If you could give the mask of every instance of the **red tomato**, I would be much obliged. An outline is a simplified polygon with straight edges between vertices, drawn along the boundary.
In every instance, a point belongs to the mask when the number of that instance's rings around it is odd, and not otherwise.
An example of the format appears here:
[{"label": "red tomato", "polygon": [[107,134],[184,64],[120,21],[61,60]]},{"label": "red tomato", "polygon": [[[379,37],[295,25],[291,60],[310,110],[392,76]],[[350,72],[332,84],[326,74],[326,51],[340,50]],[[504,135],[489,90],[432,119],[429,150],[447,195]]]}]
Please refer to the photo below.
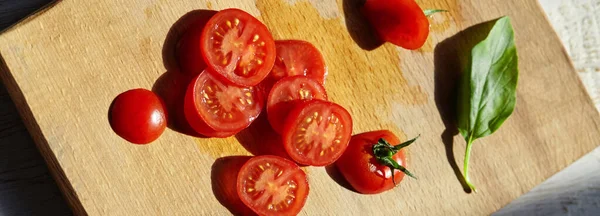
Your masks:
[{"label": "red tomato", "polygon": [[291,77],[287,77],[280,80],[274,85],[267,99],[267,107],[268,119],[273,129],[277,132],[281,134],[285,120],[290,111],[300,102],[314,99],[327,100],[326,92],[323,86],[314,80],[304,76],[293,76]]},{"label": "red tomato", "polygon": [[407,49],[419,49],[425,42],[429,33],[429,22],[423,11],[414,0],[367,0],[361,10],[369,22],[375,29],[379,37],[383,40]]},{"label": "red tomato", "polygon": [[265,79],[264,84],[267,90],[271,89],[274,83],[285,77],[292,76],[301,75],[309,77],[323,84],[324,84],[327,73],[327,68],[323,57],[319,50],[310,43],[305,41],[297,40],[280,40],[275,41],[276,53],[275,63],[269,76]]},{"label": "red tomato", "polygon": [[213,77],[212,73],[205,71],[198,75],[188,86],[184,103],[184,112],[189,124],[199,133],[211,137],[226,137],[231,136],[243,129],[249,126],[251,122],[258,117],[263,107],[263,102],[254,87],[241,87],[224,83]]},{"label": "red tomato", "polygon": [[239,9],[225,9],[214,15],[208,22],[202,33],[201,40],[201,44],[202,54],[206,63],[213,73],[229,81],[242,86],[254,86],[261,82],[268,74],[272,68],[275,60],[275,48],[274,41],[269,31],[265,25],[251,15]]},{"label": "red tomato", "polygon": [[342,107],[336,104],[330,102],[319,100],[312,100],[303,103],[295,107],[287,116],[282,135],[285,148],[291,158],[300,164],[318,166],[323,166],[331,164],[340,157],[346,148],[350,139],[352,131],[352,120],[350,114]]},{"label": "red tomato", "polygon": [[276,156],[264,155],[266,156],[256,156],[249,160],[241,169],[237,178],[237,192],[243,203],[260,215],[297,215],[304,205],[309,191],[309,187],[306,175],[298,165],[286,159]]},{"label": "red tomato", "polygon": [[[397,184],[401,182],[406,174],[401,171],[394,168],[394,181],[392,180],[392,172],[390,168],[378,162],[373,153],[373,147],[381,137],[393,145],[400,144],[400,140],[392,132],[385,130],[381,131],[375,131],[354,135],[351,140],[345,152],[335,163],[340,172],[352,187],[360,193],[367,194],[377,194],[391,189],[395,186],[394,182]],[[407,167],[404,149],[400,149],[397,153],[392,156],[392,159],[402,166]]]},{"label": "red tomato", "polygon": [[144,89],[133,89],[120,94],[114,100],[110,109],[110,124],[115,133],[131,143],[140,144],[147,144],[157,139],[164,131],[167,124],[164,104],[158,96],[151,91]]},{"label": "red tomato", "polygon": [[206,64],[203,59],[200,45],[201,37],[202,32],[205,26],[208,21],[213,15],[217,13],[216,11],[203,11],[202,13],[198,13],[197,12],[198,16],[193,18],[196,20],[191,24],[190,30],[189,28],[178,42],[177,50],[176,50],[179,63],[182,72],[195,75],[200,73],[206,68]]}]

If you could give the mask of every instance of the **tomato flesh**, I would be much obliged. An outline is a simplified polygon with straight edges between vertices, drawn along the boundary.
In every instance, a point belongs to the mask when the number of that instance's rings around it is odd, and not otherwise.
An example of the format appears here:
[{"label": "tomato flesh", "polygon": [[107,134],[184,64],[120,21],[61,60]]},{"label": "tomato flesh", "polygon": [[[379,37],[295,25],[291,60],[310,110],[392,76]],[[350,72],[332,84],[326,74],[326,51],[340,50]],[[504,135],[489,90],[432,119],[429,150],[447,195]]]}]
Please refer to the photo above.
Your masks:
[{"label": "tomato flesh", "polygon": [[294,108],[295,105],[304,101],[315,99],[323,100],[327,100],[327,95],[324,87],[316,81],[304,76],[293,76],[284,78],[277,82],[273,87],[267,99],[267,107],[268,119],[273,129],[277,132],[281,134],[285,120],[290,111]]},{"label": "tomato flesh", "polygon": [[[392,132],[385,130],[381,131],[375,131],[354,135],[350,141],[348,147],[342,156],[335,163],[339,171],[353,188],[360,193],[367,194],[377,194],[391,189],[395,187],[392,177],[392,173],[390,168],[379,163],[374,156],[372,151],[373,145],[377,143],[381,137],[393,145],[400,144],[400,140]],[[403,148],[391,157],[401,166],[407,166],[406,156]],[[397,185],[403,180],[405,174],[398,170],[394,170],[394,179]]]},{"label": "tomato flesh", "polygon": [[318,166],[323,166],[331,164],[340,157],[345,150],[351,137],[352,129],[352,120],[350,114],[342,107],[334,103],[320,100],[312,100],[303,103],[295,107],[290,113],[287,118],[282,135],[285,148],[291,158],[300,164]]},{"label": "tomato flesh", "polygon": [[222,82],[214,77],[211,73],[205,71],[198,75],[190,84],[186,93],[186,98],[184,104],[184,108],[187,121],[197,132],[207,136],[218,137],[225,137],[230,136],[249,126],[251,122],[257,118],[261,111],[263,106],[263,102],[258,93],[254,87],[243,87],[232,85]]},{"label": "tomato flesh", "polygon": [[271,72],[264,82],[263,82],[267,90],[268,90],[279,80],[285,77],[301,75],[308,77],[317,81],[322,84],[324,84],[327,73],[327,68],[323,56],[316,47],[307,41],[297,40],[279,40],[275,42],[276,52],[275,63]]},{"label": "tomato flesh", "polygon": [[309,191],[309,187],[306,175],[296,164],[286,159],[276,156],[264,155],[266,156],[256,156],[249,160],[241,169],[238,175],[237,182],[237,192],[243,203],[260,215],[294,215],[298,214],[304,205]]},{"label": "tomato flesh", "polygon": [[229,81],[242,86],[254,86],[259,83],[266,77],[273,66],[275,58],[275,47],[273,38],[265,25],[251,15],[238,9],[225,9],[214,15],[208,22],[202,33],[201,40],[201,44],[202,54],[209,68],[217,75]]},{"label": "tomato flesh", "polygon": [[151,91],[144,89],[133,89],[122,93],[115,98],[109,111],[111,128],[115,131],[116,134],[128,141],[135,144],[147,144],[157,139],[165,130],[167,123],[164,103],[158,96]]},{"label": "tomato flesh", "polygon": [[379,37],[383,40],[394,44],[404,48],[413,50],[422,47],[426,40],[429,34],[429,22],[423,11],[414,0],[367,0],[361,10],[369,22],[375,29]]}]

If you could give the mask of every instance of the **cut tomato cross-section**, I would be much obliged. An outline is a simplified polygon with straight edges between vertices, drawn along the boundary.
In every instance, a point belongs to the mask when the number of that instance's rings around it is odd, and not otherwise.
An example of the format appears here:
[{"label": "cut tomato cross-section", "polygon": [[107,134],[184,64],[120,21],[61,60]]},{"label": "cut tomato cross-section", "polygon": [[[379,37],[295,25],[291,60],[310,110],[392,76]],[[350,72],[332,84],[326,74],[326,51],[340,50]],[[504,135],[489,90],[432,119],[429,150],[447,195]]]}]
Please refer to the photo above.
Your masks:
[{"label": "cut tomato cross-section", "polygon": [[297,76],[286,77],[280,80],[274,85],[269,94],[267,101],[267,109],[268,119],[273,129],[277,132],[281,134],[285,120],[290,111],[294,108],[295,105],[304,101],[315,99],[323,100],[327,100],[327,95],[324,87],[317,81],[307,77],[299,75]]},{"label": "cut tomato cross-section", "polygon": [[208,66],[221,77],[238,85],[247,86],[255,86],[266,77],[273,66],[275,58],[275,50],[274,41],[270,33],[265,25],[251,15],[238,9],[225,9],[214,15],[208,22],[202,33],[201,40],[201,47],[203,56]]},{"label": "cut tomato cross-section", "polygon": [[225,83],[213,77],[211,73],[204,71],[193,80],[190,84],[186,93],[185,105],[185,110],[186,118],[190,124],[197,132],[207,136],[213,136],[217,137],[230,136],[250,125],[252,121],[257,118],[261,111],[263,106],[263,100],[254,87],[241,87]]},{"label": "cut tomato cross-section", "polygon": [[286,159],[276,156],[264,155],[266,156],[258,156],[251,159],[243,166],[238,175],[237,184],[237,191],[243,203],[260,215],[295,215],[299,213],[305,203],[309,190],[306,174],[302,171],[298,165]]},{"label": "cut tomato cross-section", "polygon": [[350,114],[342,107],[334,103],[320,100],[312,100],[303,103],[292,110],[286,119],[286,123],[282,135],[285,148],[291,158],[300,164],[316,166],[323,166],[331,164],[340,157],[348,145],[352,131],[352,120]]}]

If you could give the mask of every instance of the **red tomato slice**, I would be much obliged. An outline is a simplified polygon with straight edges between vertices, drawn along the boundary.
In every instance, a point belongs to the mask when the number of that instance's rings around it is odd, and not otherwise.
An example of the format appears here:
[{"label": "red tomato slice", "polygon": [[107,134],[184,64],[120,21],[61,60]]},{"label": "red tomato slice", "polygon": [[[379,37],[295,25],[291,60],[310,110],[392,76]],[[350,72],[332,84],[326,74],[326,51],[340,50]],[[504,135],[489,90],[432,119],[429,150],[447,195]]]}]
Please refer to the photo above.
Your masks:
[{"label": "red tomato slice", "polygon": [[275,60],[275,48],[274,41],[269,31],[265,25],[251,15],[239,9],[225,9],[214,15],[208,22],[202,33],[201,40],[201,44],[202,54],[206,63],[213,73],[229,81],[242,86],[254,86],[261,82],[268,74],[272,68]]},{"label": "red tomato slice", "polygon": [[261,111],[263,106],[263,102],[260,94],[256,91],[254,87],[241,87],[224,83],[214,77],[211,73],[204,71],[193,80],[188,87],[184,104],[184,109],[188,122],[197,132],[207,136],[216,137],[225,137],[230,136],[249,126],[252,121],[257,118]]},{"label": "red tomato slice", "polygon": [[[381,137],[393,145],[401,144],[399,138],[389,131],[384,130],[382,131],[375,131],[359,134],[352,137],[347,149],[341,157],[335,162],[336,166],[340,172],[352,187],[357,191],[364,194],[377,194],[391,189],[395,187],[392,177],[392,173],[390,168],[377,162],[372,150],[374,144],[376,144]],[[406,167],[407,163],[403,148],[391,157],[399,164]],[[394,179],[397,184],[401,182],[406,174],[399,170],[394,170]]]},{"label": "red tomato slice", "polygon": [[160,98],[151,91],[144,89],[133,89],[120,94],[115,99],[109,109],[110,120],[110,124],[115,133],[131,143],[138,144],[147,144],[157,139],[165,130],[167,123],[167,118],[164,104]]},{"label": "red tomato slice", "polygon": [[309,192],[309,187],[306,175],[296,164],[286,159],[276,156],[264,155],[266,156],[256,156],[249,160],[241,169],[237,178],[237,192],[243,203],[260,215],[297,215],[304,205]]},{"label": "red tomato slice", "polygon": [[295,105],[302,101],[316,99],[323,100],[327,100],[326,92],[324,87],[316,81],[304,76],[290,76],[292,77],[287,77],[280,80],[273,86],[267,100],[267,107],[268,119],[273,129],[280,134],[282,132],[285,120],[290,111],[294,108]]},{"label": "red tomato slice", "polygon": [[285,77],[292,76],[301,75],[309,77],[323,84],[324,84],[327,73],[327,68],[323,57],[319,50],[310,43],[305,41],[297,40],[280,40],[275,41],[276,53],[275,63],[269,76],[265,80],[265,88],[268,90],[279,80]]},{"label": "red tomato slice", "polygon": [[350,114],[342,107],[334,103],[318,100],[311,100],[297,106],[290,113],[286,119],[282,135],[285,148],[291,158],[300,164],[318,166],[323,166],[331,164],[340,157],[346,148],[350,139],[352,131],[352,120]]},{"label": "red tomato slice", "polygon": [[423,11],[414,0],[367,0],[362,8],[362,12],[370,23],[375,29],[381,39],[407,49],[417,49],[423,46],[429,34],[429,22]]}]

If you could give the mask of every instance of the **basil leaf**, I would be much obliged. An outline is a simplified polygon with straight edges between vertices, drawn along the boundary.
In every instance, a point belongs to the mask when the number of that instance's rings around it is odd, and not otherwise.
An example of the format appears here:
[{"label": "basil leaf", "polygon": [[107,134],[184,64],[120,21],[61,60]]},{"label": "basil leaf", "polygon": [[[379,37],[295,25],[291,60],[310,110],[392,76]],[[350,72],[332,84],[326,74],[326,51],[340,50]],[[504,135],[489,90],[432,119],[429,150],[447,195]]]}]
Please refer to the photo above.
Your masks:
[{"label": "basil leaf", "polygon": [[447,12],[447,10],[439,9],[427,9],[423,10],[423,11],[425,15],[425,16],[429,17],[434,14],[436,13],[443,12]]},{"label": "basil leaf", "polygon": [[516,89],[518,78],[518,62],[517,53],[514,41],[514,34],[509,17],[502,17],[495,22],[486,39],[477,44],[471,51],[470,62],[463,76],[459,87],[457,117],[458,130],[467,142],[464,164],[464,178],[473,191],[475,189],[468,179],[468,163],[473,141],[491,134],[496,131],[513,112],[516,102]]}]

